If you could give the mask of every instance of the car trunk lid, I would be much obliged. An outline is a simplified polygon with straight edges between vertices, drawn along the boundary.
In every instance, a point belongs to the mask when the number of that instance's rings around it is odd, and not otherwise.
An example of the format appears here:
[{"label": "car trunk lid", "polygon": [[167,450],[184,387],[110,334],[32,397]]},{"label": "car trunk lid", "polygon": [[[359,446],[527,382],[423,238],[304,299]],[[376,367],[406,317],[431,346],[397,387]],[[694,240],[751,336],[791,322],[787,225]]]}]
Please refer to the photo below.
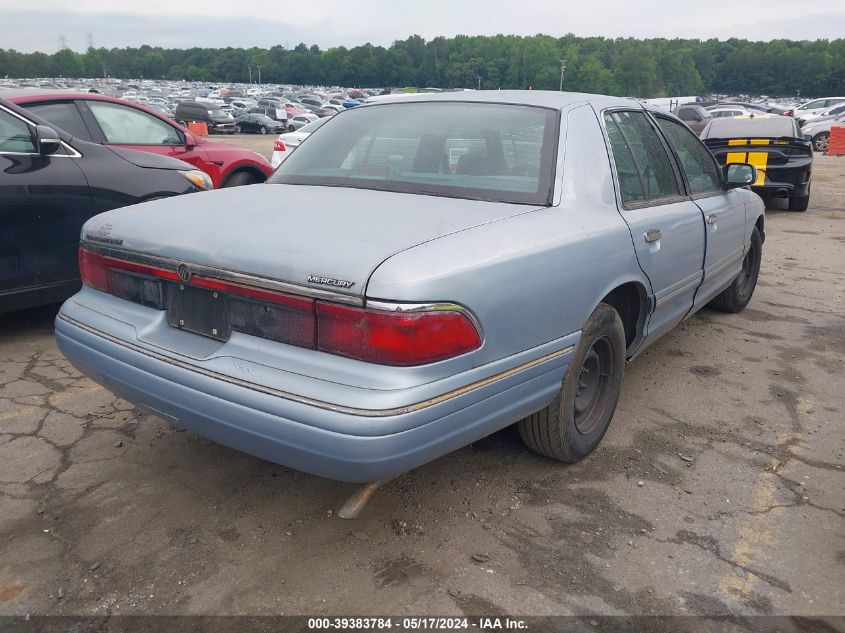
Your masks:
[{"label": "car trunk lid", "polygon": [[370,273],[382,262],[394,254],[430,240],[532,210],[533,206],[334,187],[270,184],[234,188],[150,202],[139,206],[117,209],[91,219],[83,230],[83,239],[120,249],[166,258],[179,262],[226,270],[359,297],[363,296]]}]

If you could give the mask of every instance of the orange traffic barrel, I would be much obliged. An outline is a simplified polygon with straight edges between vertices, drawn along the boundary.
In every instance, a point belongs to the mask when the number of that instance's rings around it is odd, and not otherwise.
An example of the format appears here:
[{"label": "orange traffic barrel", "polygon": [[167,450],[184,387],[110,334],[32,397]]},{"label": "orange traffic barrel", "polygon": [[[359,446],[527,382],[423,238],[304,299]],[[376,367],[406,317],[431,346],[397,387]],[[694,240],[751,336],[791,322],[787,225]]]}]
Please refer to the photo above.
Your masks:
[{"label": "orange traffic barrel", "polygon": [[845,127],[841,126],[835,126],[830,128],[829,145],[827,153],[829,155],[845,155]]},{"label": "orange traffic barrel", "polygon": [[188,127],[189,131],[199,136],[204,136],[208,135],[208,130],[206,122],[189,122]]}]

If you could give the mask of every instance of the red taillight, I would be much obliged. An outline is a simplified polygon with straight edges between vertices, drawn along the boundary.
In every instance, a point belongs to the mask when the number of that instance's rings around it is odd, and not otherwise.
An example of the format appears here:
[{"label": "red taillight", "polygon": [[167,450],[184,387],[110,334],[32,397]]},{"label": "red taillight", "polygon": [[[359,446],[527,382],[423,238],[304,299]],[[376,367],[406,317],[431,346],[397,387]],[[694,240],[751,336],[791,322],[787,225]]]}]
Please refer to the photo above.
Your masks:
[{"label": "red taillight", "polygon": [[360,309],[321,302],[317,302],[317,350],[342,355],[369,362],[392,365],[419,365],[449,358],[477,349],[481,344],[480,336],[470,319],[465,314],[455,311],[405,312],[392,312]]},{"label": "red taillight", "polygon": [[78,252],[78,260],[81,279],[84,284],[101,291],[108,292],[108,273],[104,261],[104,257],[98,254],[80,248]]},{"label": "red taillight", "polygon": [[127,271],[178,282],[179,278],[178,272],[170,270],[109,257],[92,252],[80,247],[78,254],[78,260],[82,282],[91,287],[106,292],[110,292],[108,270],[113,269]]},{"label": "red taillight", "polygon": [[274,151],[281,152],[285,152],[286,148],[283,142],[283,141],[277,139],[274,144]]},{"label": "red taillight", "polygon": [[[252,286],[194,275],[187,284],[225,293],[230,296],[230,319],[233,329],[278,341],[369,362],[399,366],[421,365],[457,356],[478,349],[482,343],[480,335],[470,318],[464,313],[454,309],[421,311],[392,311],[355,308],[281,293]],[[121,284],[115,280],[115,269],[180,283],[178,271],[113,258],[79,248],[79,267],[83,283],[95,289],[121,295]],[[261,303],[235,301],[239,297],[276,305],[263,307]],[[158,303],[158,309],[164,309],[165,303]]]},{"label": "red taillight", "polygon": [[791,117],[794,116],[794,111],[790,110],[787,111],[783,113],[784,114],[782,115]]}]

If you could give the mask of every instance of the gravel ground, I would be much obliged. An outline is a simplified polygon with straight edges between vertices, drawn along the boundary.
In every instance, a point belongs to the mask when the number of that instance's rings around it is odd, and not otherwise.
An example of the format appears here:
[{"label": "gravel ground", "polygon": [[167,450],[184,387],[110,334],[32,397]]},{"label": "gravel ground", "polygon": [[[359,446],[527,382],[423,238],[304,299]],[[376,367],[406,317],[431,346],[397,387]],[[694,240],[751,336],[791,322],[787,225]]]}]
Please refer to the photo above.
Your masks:
[{"label": "gravel ground", "polygon": [[[51,334],[55,306],[0,317],[0,614],[504,614],[842,614],[845,603],[845,400],[843,396],[845,225],[845,158],[817,159],[811,207],[807,214],[770,210],[759,287],[748,309],[735,316],[704,310],[628,366],[621,402],[601,448],[580,464],[565,466],[530,453],[510,428],[387,483],[357,521],[343,521],[334,514],[355,487],[295,472],[219,446],[137,410],[80,375],[60,356]],[[272,137],[222,138],[270,154]]]}]

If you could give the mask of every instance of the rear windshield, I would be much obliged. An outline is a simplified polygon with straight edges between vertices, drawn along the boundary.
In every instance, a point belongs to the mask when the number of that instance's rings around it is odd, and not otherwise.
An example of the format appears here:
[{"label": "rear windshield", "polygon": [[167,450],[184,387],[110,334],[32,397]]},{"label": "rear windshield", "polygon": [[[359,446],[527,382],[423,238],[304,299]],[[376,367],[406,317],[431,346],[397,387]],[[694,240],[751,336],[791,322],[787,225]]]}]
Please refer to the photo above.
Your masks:
[{"label": "rear windshield", "polygon": [[274,183],[337,186],[540,205],[550,203],[555,150],[557,142],[557,111],[533,106],[451,102],[426,102],[367,106],[348,111],[326,124],[281,165],[268,181]]},{"label": "rear windshield", "polygon": [[764,138],[797,137],[794,120],[790,117],[776,116],[769,118],[741,119],[716,119],[710,125],[706,138],[743,138],[760,137]]}]

